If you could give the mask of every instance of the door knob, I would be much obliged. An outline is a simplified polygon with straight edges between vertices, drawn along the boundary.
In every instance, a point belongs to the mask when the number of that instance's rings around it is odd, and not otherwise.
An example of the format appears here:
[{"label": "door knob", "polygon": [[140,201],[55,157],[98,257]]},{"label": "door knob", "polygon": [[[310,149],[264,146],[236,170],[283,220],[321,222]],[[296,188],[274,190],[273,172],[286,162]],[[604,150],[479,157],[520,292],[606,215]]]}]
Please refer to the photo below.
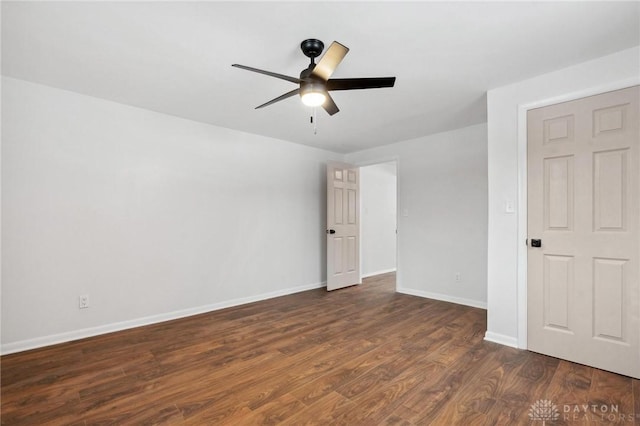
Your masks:
[{"label": "door knob", "polygon": [[531,239],[531,247],[541,247],[541,239]]},{"label": "door knob", "polygon": [[325,232],[328,234],[335,234],[336,232],[335,230],[331,229],[330,229]]}]

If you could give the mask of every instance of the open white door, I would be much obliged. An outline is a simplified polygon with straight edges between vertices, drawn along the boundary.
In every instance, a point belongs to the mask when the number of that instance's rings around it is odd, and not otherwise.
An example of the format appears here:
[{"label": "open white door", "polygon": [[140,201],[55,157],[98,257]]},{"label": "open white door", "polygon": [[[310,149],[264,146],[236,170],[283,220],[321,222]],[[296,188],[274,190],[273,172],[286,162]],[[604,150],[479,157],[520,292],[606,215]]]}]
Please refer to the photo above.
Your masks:
[{"label": "open white door", "polygon": [[356,166],[340,163],[328,163],[327,168],[327,289],[329,291],[361,283],[359,267],[359,171]]},{"label": "open white door", "polygon": [[528,112],[528,228],[529,242],[528,265],[528,348],[534,351],[630,376],[640,378],[640,125],[640,87],[634,87],[533,110]]}]

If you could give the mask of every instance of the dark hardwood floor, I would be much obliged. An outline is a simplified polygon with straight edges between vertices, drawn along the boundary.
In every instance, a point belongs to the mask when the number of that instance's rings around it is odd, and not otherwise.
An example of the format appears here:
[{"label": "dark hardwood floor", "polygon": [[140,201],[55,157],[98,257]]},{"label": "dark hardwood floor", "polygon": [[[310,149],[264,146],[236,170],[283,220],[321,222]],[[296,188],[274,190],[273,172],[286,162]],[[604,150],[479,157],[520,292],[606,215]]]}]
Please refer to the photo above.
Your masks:
[{"label": "dark hardwood floor", "polygon": [[[545,424],[640,424],[640,381],[576,364],[483,341],[487,318],[484,310],[394,293],[394,274],[387,274],[365,280],[363,285],[329,293],[323,290],[314,290],[201,315],[31,351],[1,357],[1,421],[3,425],[186,424],[194,425],[313,424],[373,425],[482,425]],[[539,412],[532,423],[530,407],[541,400],[551,401],[555,406]]]}]

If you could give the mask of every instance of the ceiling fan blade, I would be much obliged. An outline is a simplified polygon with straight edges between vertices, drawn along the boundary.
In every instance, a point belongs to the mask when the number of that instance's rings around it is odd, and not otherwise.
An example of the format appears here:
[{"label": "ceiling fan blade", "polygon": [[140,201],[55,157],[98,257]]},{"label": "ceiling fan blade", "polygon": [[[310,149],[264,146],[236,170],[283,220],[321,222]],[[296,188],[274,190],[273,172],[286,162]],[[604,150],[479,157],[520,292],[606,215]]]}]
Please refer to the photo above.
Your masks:
[{"label": "ceiling fan blade", "polygon": [[284,75],[251,67],[246,66],[238,64],[232,64],[232,66],[254,72],[270,76],[288,81],[298,84],[302,81],[297,78]]},{"label": "ceiling fan blade", "polygon": [[322,79],[322,80],[327,81],[348,52],[350,50],[345,46],[335,41],[334,41],[317,64],[315,66],[311,74]]},{"label": "ceiling fan blade", "polygon": [[326,95],[326,99],[323,105],[322,106],[329,115],[331,116],[340,111],[339,110],[339,109],[332,98],[327,92]]},{"label": "ceiling fan blade", "polygon": [[326,90],[330,91],[339,90],[348,90],[365,89],[380,88],[393,87],[395,83],[396,77],[381,77],[377,78],[356,78],[334,79],[328,80],[326,84]]},{"label": "ceiling fan blade", "polygon": [[300,94],[299,93],[300,88],[297,88],[280,96],[265,103],[256,107],[255,109],[257,109],[265,107],[280,101],[288,98],[292,96]]}]

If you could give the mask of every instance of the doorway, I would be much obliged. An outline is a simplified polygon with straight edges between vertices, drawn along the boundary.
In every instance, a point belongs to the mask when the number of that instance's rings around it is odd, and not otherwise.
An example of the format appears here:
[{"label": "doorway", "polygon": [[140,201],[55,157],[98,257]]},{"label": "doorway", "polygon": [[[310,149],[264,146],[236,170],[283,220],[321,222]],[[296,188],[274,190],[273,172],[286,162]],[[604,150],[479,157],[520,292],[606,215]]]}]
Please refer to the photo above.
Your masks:
[{"label": "doorway", "polygon": [[360,167],[360,181],[361,253],[360,257],[361,263],[360,269],[362,278],[366,278],[396,271],[397,265],[397,161],[389,161]]}]

